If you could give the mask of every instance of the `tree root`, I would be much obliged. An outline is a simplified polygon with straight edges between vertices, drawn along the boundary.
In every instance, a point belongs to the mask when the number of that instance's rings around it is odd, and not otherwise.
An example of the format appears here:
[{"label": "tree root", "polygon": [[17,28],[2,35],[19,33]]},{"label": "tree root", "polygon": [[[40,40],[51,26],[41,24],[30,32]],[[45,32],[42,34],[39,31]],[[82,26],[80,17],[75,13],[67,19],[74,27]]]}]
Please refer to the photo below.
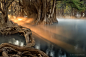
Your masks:
[{"label": "tree root", "polygon": [[32,33],[30,29],[23,27],[19,26],[16,26],[12,27],[5,27],[2,29],[0,29],[0,33],[3,35],[8,35],[18,33],[24,34],[22,35],[25,37],[26,41],[26,45],[27,47],[31,47],[35,45],[35,42],[33,36],[32,38]]},{"label": "tree root", "polygon": [[24,27],[18,26],[15,26],[11,27],[6,27],[0,28],[0,33],[3,35],[7,35],[11,34],[20,33],[25,37],[26,41],[26,46],[22,46],[24,47],[16,45],[8,43],[4,43],[0,45],[0,57],[48,57],[45,53],[37,49],[32,48],[33,45],[34,47],[35,43],[33,36],[32,38],[32,33],[30,29]]},{"label": "tree root", "polygon": [[3,54],[0,56],[6,57],[16,57],[14,56],[19,57],[24,57],[24,56],[28,57],[32,56],[30,57],[48,57],[45,53],[37,49],[32,48],[30,47],[31,48],[27,47],[23,47],[12,44],[8,43],[4,43],[0,45],[0,53],[1,53]]}]

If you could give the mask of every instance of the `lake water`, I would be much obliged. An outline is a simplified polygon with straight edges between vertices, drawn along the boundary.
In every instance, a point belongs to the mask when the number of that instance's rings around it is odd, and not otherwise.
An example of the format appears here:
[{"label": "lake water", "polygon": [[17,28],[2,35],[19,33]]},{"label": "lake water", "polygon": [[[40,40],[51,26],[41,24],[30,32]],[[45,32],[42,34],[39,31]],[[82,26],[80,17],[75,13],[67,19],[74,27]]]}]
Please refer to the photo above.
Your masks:
[{"label": "lake water", "polygon": [[[86,20],[78,19],[58,19],[58,23],[54,23],[53,25],[37,25],[39,26],[25,24],[21,25],[31,29],[32,31],[33,36],[36,42],[36,45],[34,47],[37,49],[39,49],[43,51],[50,56],[55,57],[86,57]],[[16,35],[6,36],[0,36],[0,44],[5,42],[10,43],[11,43],[22,46],[26,43],[25,42],[24,37],[19,35],[20,34],[14,34]]]},{"label": "lake water", "polygon": [[0,44],[5,43],[11,43],[16,45],[23,46],[25,45],[25,40],[24,36],[21,36],[21,35],[17,33],[18,34],[6,35],[0,35]]}]

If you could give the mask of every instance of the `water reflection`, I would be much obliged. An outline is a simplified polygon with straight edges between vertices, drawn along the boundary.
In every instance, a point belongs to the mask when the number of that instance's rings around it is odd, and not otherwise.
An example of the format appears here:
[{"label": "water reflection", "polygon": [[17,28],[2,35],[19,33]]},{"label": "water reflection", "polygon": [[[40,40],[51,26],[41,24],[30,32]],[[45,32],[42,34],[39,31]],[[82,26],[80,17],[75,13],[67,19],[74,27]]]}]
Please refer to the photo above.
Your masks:
[{"label": "water reflection", "polygon": [[49,54],[49,57],[69,57],[70,55],[70,54],[63,50],[61,48],[54,44],[48,41],[43,39],[39,39],[39,37],[37,35],[33,34],[35,39],[36,43],[35,48],[37,49],[39,48],[36,48],[37,44],[38,46],[40,49],[40,50],[44,51],[48,56]]},{"label": "water reflection", "polygon": [[[54,25],[37,25],[39,26],[30,25],[23,21],[21,22],[17,21],[19,22],[17,22],[18,24],[31,29],[33,32],[33,37],[34,35],[38,36],[36,37],[40,39],[36,40],[36,44],[35,48],[39,49],[45,52],[49,55],[55,57],[66,57],[71,56],[75,57],[73,56],[85,57],[86,55],[85,56],[86,52],[86,27],[85,23],[86,25],[86,20],[76,19],[77,20],[73,19],[58,19],[59,22],[57,23],[52,24]],[[45,42],[50,42],[49,44]],[[42,41],[38,40],[41,39],[42,39]],[[36,38],[35,36],[34,38]]]},{"label": "water reflection", "polygon": [[19,34],[15,34],[11,35],[0,35],[0,41],[1,39],[0,44],[3,43],[11,43],[16,45],[23,46],[25,45],[25,41],[24,36],[22,36]]},{"label": "water reflection", "polygon": [[[37,34],[41,36],[42,37],[37,37],[39,38],[43,39],[41,38],[49,40],[51,42],[56,44],[60,47],[66,51],[70,53],[70,56],[85,57],[86,55],[86,40],[85,42],[86,38],[86,34],[85,36],[86,32],[86,27],[85,23],[86,25],[86,20],[81,20],[75,19],[77,20],[71,19],[72,20],[68,19],[63,20],[65,19],[59,19],[59,23],[58,24],[56,23],[52,24],[54,25],[48,26],[50,25],[42,26],[44,25],[35,26],[35,28],[31,26],[30,26],[32,30],[33,31]],[[51,48],[48,48],[46,53],[50,55],[50,53],[56,54],[55,53],[57,52],[53,52],[52,53]],[[60,55],[62,53],[58,52],[59,55],[57,55],[58,57],[62,57],[60,56],[65,57],[68,55],[65,53],[62,55]],[[54,57],[53,54],[52,56]],[[53,51],[55,51],[54,49]],[[55,55],[55,57],[57,56]]]},{"label": "water reflection", "polygon": [[40,43],[37,43],[35,46],[35,48],[40,50]]},{"label": "water reflection", "polygon": [[46,50],[46,54],[48,54],[50,56],[55,57],[54,54],[53,45],[52,44],[48,44],[48,49]]}]

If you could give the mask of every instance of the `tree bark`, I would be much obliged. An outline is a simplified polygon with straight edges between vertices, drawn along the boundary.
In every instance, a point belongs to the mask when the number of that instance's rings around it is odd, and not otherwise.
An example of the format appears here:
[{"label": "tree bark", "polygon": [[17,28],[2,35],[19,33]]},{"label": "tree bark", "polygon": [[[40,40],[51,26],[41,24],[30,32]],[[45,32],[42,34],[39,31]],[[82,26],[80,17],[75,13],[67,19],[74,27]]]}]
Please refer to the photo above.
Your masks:
[{"label": "tree bark", "polygon": [[[12,2],[15,0],[9,0],[9,1],[8,0],[2,0],[0,1],[0,10],[2,12],[2,16],[1,17],[2,17],[2,20],[0,20],[2,25],[3,24],[3,25],[7,25],[7,22],[10,20],[8,19],[8,7],[11,5]],[[10,1],[10,2],[9,2]],[[1,6],[2,5],[2,6]]]},{"label": "tree bark", "polygon": [[[32,18],[35,19],[35,23],[38,24],[42,23],[42,24],[50,24],[50,23],[52,24],[56,20],[57,21],[56,19],[56,16],[53,16],[56,15],[56,0],[53,0],[53,5],[51,5],[51,0],[32,0],[30,1],[30,4],[28,4],[29,3],[29,1],[26,0],[22,0],[23,1],[23,6],[22,7],[24,8],[24,10],[27,13],[28,18]],[[32,15],[33,17],[31,17]],[[34,18],[34,17],[36,17]],[[35,15],[35,16],[34,16]],[[36,15],[37,15],[37,16]]]},{"label": "tree bark", "polygon": [[46,13],[46,1],[48,0],[43,0],[43,5],[44,9],[43,7],[44,13],[44,22],[46,23],[47,22],[46,18],[47,20]]}]

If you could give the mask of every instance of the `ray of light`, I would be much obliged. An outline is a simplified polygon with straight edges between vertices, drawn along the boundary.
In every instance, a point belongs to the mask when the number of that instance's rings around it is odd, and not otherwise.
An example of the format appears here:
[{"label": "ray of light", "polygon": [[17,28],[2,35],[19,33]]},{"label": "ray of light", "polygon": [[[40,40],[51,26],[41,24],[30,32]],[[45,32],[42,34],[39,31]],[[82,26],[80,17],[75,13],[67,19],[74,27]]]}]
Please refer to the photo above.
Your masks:
[{"label": "ray of light", "polygon": [[[29,21],[29,19],[25,21],[24,20],[18,21],[18,19],[16,19],[14,20],[14,19],[11,19],[14,22],[16,21],[17,24],[21,25],[28,28],[30,28],[31,30],[44,39],[48,40],[49,41],[56,44],[67,51],[72,53],[84,53],[81,48],[77,48],[77,51],[76,51],[76,47],[72,45],[69,44],[52,37],[53,34],[54,32],[51,31],[51,32],[47,32],[47,30],[44,30],[47,29],[46,27],[44,27],[45,29],[42,29],[41,27],[38,26],[31,26],[31,25],[26,24],[27,22],[26,21]],[[58,30],[58,33],[59,33],[59,30]],[[32,20],[32,19],[31,19]],[[49,28],[48,28],[49,29]]]}]

